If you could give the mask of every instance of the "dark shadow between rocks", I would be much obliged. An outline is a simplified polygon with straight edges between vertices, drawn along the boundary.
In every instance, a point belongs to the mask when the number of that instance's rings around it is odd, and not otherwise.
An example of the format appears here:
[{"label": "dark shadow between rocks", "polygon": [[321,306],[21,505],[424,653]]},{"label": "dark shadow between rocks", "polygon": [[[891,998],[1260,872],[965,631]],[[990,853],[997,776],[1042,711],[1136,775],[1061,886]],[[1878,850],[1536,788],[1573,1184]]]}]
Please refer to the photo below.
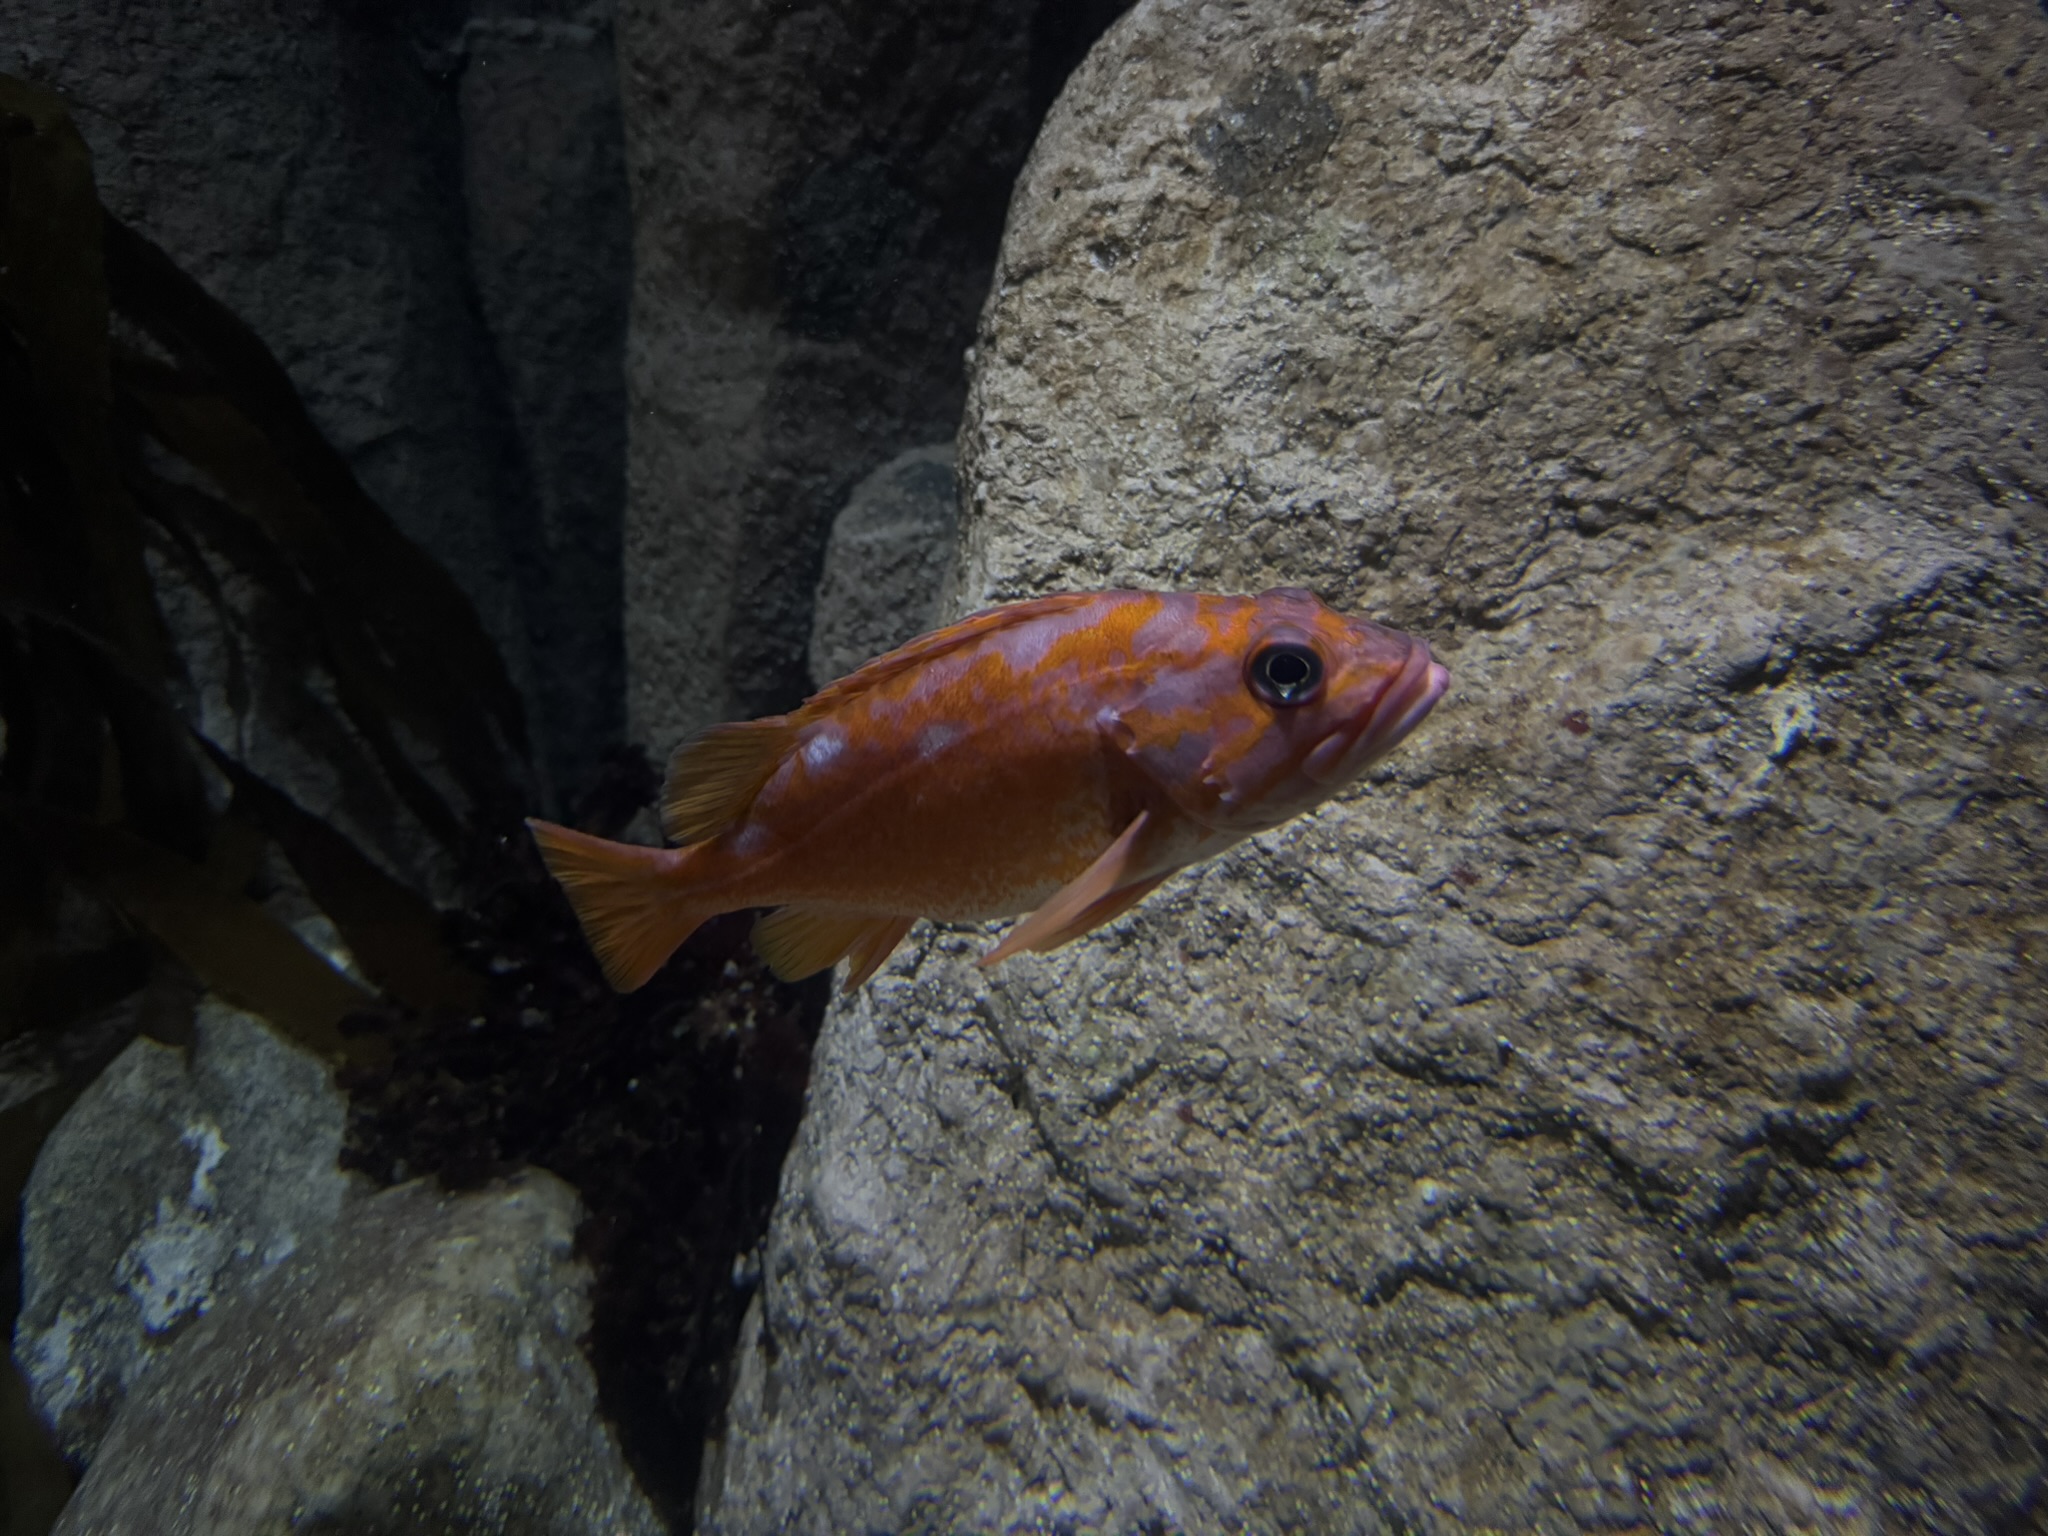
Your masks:
[{"label": "dark shadow between rocks", "polygon": [[[452,1189],[471,1189],[531,1165],[549,1170],[575,1186],[587,1211],[578,1247],[593,1269],[591,1356],[604,1409],[643,1488],[675,1531],[689,1531],[702,1445],[724,1410],[734,1340],[751,1290],[752,1254],[766,1229],[783,1159],[800,1117],[811,1048],[827,993],[823,981],[792,986],[775,981],[745,942],[751,914],[735,913],[708,923],[644,990],[621,997],[603,983],[566,903],[529,849],[514,847],[511,872],[473,910],[450,919],[455,948],[489,979],[485,1003],[474,1017],[378,1021],[375,1028],[390,1041],[389,1063],[350,1073],[351,1127],[344,1163],[386,1183],[430,1174]],[[655,777],[637,753],[616,752],[576,805],[578,824],[613,833],[651,797]]]}]

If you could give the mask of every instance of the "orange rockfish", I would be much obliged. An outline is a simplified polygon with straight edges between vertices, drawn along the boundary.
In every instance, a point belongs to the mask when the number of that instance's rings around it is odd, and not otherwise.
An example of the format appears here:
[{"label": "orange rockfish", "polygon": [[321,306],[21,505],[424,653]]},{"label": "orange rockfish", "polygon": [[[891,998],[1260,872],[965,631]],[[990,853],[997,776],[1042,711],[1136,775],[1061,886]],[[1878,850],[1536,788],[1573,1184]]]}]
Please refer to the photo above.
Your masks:
[{"label": "orange rockfish", "polygon": [[966,921],[1031,912],[980,963],[1056,947],[1113,919],[1178,870],[1322,803],[1407,735],[1446,692],[1450,676],[1417,638],[1333,611],[1306,591],[1281,587],[1256,597],[1127,591],[1055,595],[988,611],[913,641],[832,684],[791,714],[710,728],[675,754],[661,806],[671,850],[616,843],[540,821],[529,822],[549,868],[565,889],[610,982],[623,991],[642,986],[703,919],[739,908],[776,907],[755,925],[753,942],[779,977],[796,980],[851,956],[848,991],[872,976],[919,916]]}]

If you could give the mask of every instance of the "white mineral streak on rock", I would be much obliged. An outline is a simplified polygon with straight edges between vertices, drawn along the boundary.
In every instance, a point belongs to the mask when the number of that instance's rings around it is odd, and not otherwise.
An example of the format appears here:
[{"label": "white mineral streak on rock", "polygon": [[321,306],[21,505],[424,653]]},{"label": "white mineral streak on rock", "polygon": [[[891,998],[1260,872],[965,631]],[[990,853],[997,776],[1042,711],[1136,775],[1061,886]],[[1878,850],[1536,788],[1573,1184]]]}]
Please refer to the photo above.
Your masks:
[{"label": "white mineral streak on rock", "polygon": [[332,1227],[348,1182],[337,1166],[346,1107],[323,1066],[252,1017],[210,998],[199,1010],[190,1053],[143,1038],[133,1042],[79,1098],[45,1143],[23,1197],[23,1304],[14,1341],[36,1404],[68,1456],[89,1460],[122,1397],[150,1371],[188,1323],[210,1310],[216,1299]]}]

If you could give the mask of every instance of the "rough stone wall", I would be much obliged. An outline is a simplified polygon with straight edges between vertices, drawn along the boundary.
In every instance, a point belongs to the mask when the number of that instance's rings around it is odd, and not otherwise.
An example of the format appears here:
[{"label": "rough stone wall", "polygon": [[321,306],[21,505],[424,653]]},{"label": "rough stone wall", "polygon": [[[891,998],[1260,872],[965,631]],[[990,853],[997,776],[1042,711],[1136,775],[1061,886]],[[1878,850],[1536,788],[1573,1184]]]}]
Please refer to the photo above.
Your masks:
[{"label": "rough stone wall", "polygon": [[1144,3],[1072,80],[1020,183],[981,333],[962,445],[968,517],[960,604],[1113,581],[1246,589],[1293,581],[1427,635],[1457,678],[1437,716],[1357,793],[1177,880],[1101,936],[979,975],[984,934],[926,928],[864,994],[829,1015],[702,1510],[706,1530],[2015,1531],[2039,1516],[2046,1459],[2047,923],[2048,688],[2041,661],[2048,410],[2048,23],[2037,6],[1463,5]]},{"label": "rough stone wall", "polygon": [[631,397],[625,616],[631,736],[660,754],[711,721],[784,709],[805,695],[812,598],[832,520],[859,479],[901,451],[952,436],[965,393],[963,354],[987,286],[1009,191],[1045,105],[1068,66],[1123,5],[1015,0],[975,7],[827,0],[771,8],[736,0],[682,7],[628,0],[619,18],[635,228],[635,293],[627,372]]},{"label": "rough stone wall", "polygon": [[878,656],[943,623],[957,543],[958,499],[953,446],[950,442],[906,451],[872,473],[857,486],[833,522],[816,593],[808,658],[809,681],[820,688]]},{"label": "rough stone wall", "polygon": [[623,724],[623,666],[618,607],[624,397],[621,364],[630,250],[616,81],[603,9],[574,19],[545,7],[383,6],[319,0],[133,6],[102,0],[24,0],[7,8],[0,65],[61,90],[91,146],[103,199],[255,329],[289,371],[315,420],[402,529],[448,566],[478,610],[528,700],[530,731],[555,778],[573,783]]}]

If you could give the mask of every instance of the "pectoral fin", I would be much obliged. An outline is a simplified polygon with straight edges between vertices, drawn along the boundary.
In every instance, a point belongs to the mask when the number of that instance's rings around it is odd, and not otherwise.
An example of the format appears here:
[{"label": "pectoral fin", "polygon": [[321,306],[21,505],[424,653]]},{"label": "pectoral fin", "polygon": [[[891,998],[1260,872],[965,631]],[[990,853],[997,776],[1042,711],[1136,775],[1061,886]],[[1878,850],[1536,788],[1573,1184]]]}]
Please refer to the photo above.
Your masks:
[{"label": "pectoral fin", "polygon": [[1175,871],[1170,871],[1116,889],[1085,909],[1064,928],[1031,946],[1037,952],[1050,951],[1105,925],[1124,913],[1161,885]]},{"label": "pectoral fin", "polygon": [[[1117,839],[1081,874],[1013,928],[978,964],[985,968],[1018,952],[1048,950],[1118,914],[1158,882],[1156,878],[1138,875],[1137,851],[1143,834],[1152,820],[1151,811],[1140,812]],[[1103,915],[1085,921],[1099,907]],[[1127,900],[1117,901],[1126,892],[1134,892]]]}]

